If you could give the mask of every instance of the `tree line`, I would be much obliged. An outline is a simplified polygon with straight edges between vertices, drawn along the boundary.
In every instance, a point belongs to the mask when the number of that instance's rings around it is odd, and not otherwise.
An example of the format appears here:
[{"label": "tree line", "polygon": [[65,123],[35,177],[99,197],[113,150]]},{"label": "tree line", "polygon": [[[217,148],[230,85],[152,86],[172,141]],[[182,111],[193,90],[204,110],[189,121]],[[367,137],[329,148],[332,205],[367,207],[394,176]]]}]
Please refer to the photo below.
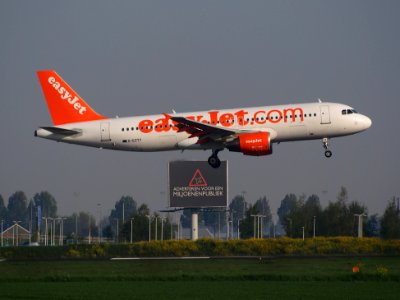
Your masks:
[{"label": "tree line", "polygon": [[102,216],[101,207],[98,207],[97,220],[95,215],[88,212],[76,212],[66,216],[59,216],[56,199],[49,192],[45,191],[35,194],[29,201],[26,195],[23,191],[17,191],[9,197],[7,207],[5,204],[4,199],[0,194],[0,220],[4,230],[8,227],[16,223],[29,230],[32,234],[32,240],[36,242],[39,234],[44,235],[47,227],[48,234],[51,230],[51,225],[58,236],[62,226],[63,235],[66,239],[77,242],[84,239],[93,238],[112,239],[116,242],[130,241],[132,236],[132,241],[137,241],[151,239],[171,238],[173,229],[169,218],[163,218],[156,212],[152,213],[146,204],[138,205],[136,201],[130,196],[122,196],[115,204],[109,215]]},{"label": "tree line", "polygon": [[[362,219],[362,232],[365,237],[380,237],[390,239],[400,238],[400,216],[398,200],[393,197],[389,200],[382,216],[375,214],[369,215],[367,207],[358,201],[350,201],[346,187],[342,187],[334,201],[330,201],[326,207],[322,207],[318,196],[314,194],[309,196],[304,195],[286,194],[281,201],[276,213],[277,218],[273,219],[269,201],[266,196],[261,197],[253,203],[247,202],[243,194],[235,196],[231,201],[227,210],[217,211],[204,211],[199,214],[199,221],[208,227],[212,228],[215,234],[221,226],[230,230],[229,236],[233,238],[271,237],[284,235],[295,238],[307,237],[320,236],[358,236],[358,218]],[[190,226],[190,210],[185,210],[181,218],[184,226]]]},{"label": "tree line", "polygon": [[[216,238],[237,238],[268,237],[285,235],[294,238],[320,236],[357,236],[358,226],[358,218],[362,218],[364,236],[388,238],[400,238],[400,221],[399,204],[394,197],[388,201],[386,208],[382,216],[376,214],[368,215],[368,208],[363,204],[357,201],[350,201],[346,187],[342,187],[334,201],[330,201],[327,206],[323,208],[317,195],[303,195],[287,194],[281,201],[274,220],[270,207],[269,199],[265,196],[259,198],[253,203],[246,201],[244,194],[234,196],[227,209],[204,209],[199,211],[199,225],[207,228],[209,233]],[[58,215],[56,199],[47,191],[38,192],[29,200],[23,191],[17,191],[10,196],[6,207],[3,197],[0,194],[0,219],[5,229],[17,222],[32,232],[33,240],[36,232],[43,234],[46,219],[59,224],[63,223],[63,235],[69,239],[77,241],[89,236],[102,238],[113,239],[118,242],[125,241],[136,241],[152,239],[166,239],[175,238],[179,227],[187,228],[191,226],[191,209],[186,209],[182,211],[179,224],[173,224],[170,218],[162,218],[160,214],[151,211],[145,203],[139,205],[131,196],[122,196],[115,204],[109,215],[102,216],[101,210],[95,213],[99,216],[96,222],[96,216],[88,212],[78,212],[62,217]]]}]

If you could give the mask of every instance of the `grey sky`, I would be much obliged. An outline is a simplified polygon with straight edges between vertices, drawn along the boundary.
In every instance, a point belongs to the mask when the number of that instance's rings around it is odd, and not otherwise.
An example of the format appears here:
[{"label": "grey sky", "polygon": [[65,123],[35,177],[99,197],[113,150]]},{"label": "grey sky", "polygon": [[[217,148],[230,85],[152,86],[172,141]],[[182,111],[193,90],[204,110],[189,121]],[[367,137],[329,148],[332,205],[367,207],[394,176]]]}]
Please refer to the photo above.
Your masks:
[{"label": "grey sky", "polygon": [[6,200],[15,190],[24,190],[28,197],[46,189],[56,197],[61,215],[81,210],[97,213],[96,204],[101,203],[105,214],[122,195],[132,195],[139,203],[146,202],[152,210],[165,208],[167,184],[167,162],[176,159],[207,159],[209,152],[185,152],[135,153],[100,150],[65,144],[34,138],[33,133],[38,126],[50,125],[51,121],[35,72],[41,69],[54,69],[99,113],[109,116],[126,116],[176,111],[186,111],[305,102],[319,98],[349,104],[373,120],[372,128],[358,135],[332,140],[333,157],[329,160],[324,157],[321,141],[286,143],[274,146],[274,155],[265,157],[249,157],[225,151],[220,154],[221,159],[229,159],[230,181],[230,196],[247,190],[247,199],[254,202],[259,196],[267,195],[274,212],[286,193],[305,194],[318,193],[324,205],[335,198],[341,186],[348,187],[351,200],[358,200],[368,205],[370,213],[382,213],[390,196],[399,195],[399,112],[400,76],[399,1],[229,1],[0,1],[0,121],[2,136],[0,151],[0,192]]}]

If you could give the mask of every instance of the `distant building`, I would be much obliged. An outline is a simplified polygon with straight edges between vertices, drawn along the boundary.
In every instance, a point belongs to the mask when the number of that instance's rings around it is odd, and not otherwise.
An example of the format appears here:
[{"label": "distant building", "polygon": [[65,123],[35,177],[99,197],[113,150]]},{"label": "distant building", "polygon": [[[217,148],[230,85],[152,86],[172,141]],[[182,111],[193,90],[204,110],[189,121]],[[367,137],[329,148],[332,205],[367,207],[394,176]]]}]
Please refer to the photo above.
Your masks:
[{"label": "distant building", "polygon": [[1,238],[2,240],[1,242],[3,246],[16,246],[25,244],[30,242],[31,235],[30,231],[20,225],[16,223],[3,231],[1,234]]}]

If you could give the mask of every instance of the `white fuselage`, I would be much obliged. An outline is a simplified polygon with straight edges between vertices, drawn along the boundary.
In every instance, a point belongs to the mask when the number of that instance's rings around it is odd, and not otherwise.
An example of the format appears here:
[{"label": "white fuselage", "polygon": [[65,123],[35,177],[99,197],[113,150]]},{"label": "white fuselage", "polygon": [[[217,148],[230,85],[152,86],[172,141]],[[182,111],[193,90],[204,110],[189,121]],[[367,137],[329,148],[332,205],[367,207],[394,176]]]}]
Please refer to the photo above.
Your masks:
[{"label": "white fuselage", "polygon": [[[335,103],[318,103],[313,103],[282,105],[274,106],[215,110],[172,114],[172,116],[178,116],[230,130],[244,132],[249,131],[269,132],[272,143],[288,141],[306,140],[337,137],[353,134],[365,130],[371,126],[371,120],[367,117],[356,112],[347,105]],[[221,147],[217,144],[209,143],[199,145],[197,137],[192,137],[186,132],[179,132],[168,115],[153,115],[117,118],[66,124],[57,127],[78,131],[79,133],[67,136],[55,133],[41,128],[34,133],[40,137],[63,142],[107,149],[130,151],[159,151],[185,149],[212,149]]]}]

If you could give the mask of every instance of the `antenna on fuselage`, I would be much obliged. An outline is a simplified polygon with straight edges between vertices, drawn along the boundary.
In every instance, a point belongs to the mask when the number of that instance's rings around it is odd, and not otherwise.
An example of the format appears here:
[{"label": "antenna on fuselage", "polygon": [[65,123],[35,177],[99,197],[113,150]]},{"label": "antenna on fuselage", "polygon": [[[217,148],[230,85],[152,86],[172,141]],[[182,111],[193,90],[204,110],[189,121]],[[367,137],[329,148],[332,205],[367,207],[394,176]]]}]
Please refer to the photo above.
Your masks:
[{"label": "antenna on fuselage", "polygon": [[319,97],[318,99],[318,102],[321,103],[322,103],[322,101]]},{"label": "antenna on fuselage", "polygon": [[172,110],[173,114],[176,114],[176,112],[173,108]]}]

